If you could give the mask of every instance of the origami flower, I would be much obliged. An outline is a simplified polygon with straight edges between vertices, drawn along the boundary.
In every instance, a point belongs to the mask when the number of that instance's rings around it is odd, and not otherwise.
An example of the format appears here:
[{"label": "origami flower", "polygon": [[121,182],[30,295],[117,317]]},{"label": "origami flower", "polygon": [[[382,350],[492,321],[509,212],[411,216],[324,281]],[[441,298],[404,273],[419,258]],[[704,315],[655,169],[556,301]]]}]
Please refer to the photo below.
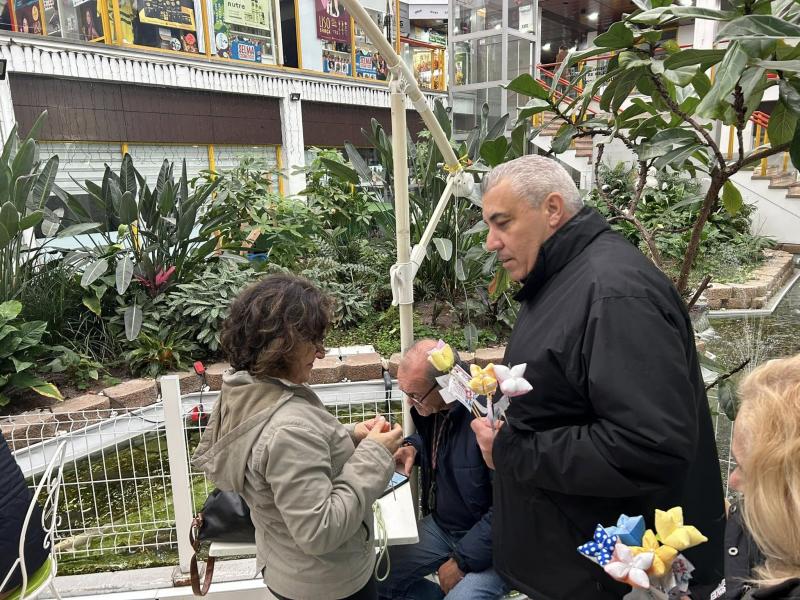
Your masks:
[{"label": "origami flower", "polygon": [[445,373],[449,372],[454,367],[454,354],[452,349],[449,344],[445,343],[443,340],[439,340],[436,346],[428,352],[428,359],[438,371]]},{"label": "origami flower", "polygon": [[684,524],[683,512],[681,507],[674,507],[667,511],[655,510],[655,523],[656,531],[661,542],[665,545],[670,546],[678,551],[682,551],[707,541],[707,539],[696,527]]},{"label": "origami flower", "polygon": [[620,542],[629,546],[637,546],[641,544],[645,528],[644,520],[643,516],[630,517],[622,513],[618,519],[616,526],[606,527],[606,530],[609,534],[616,535]]},{"label": "origami flower", "polygon": [[602,566],[606,565],[611,560],[617,540],[616,535],[609,535],[601,525],[597,525],[594,535],[592,540],[582,545],[577,548],[578,552]]},{"label": "origami flower", "polygon": [[497,380],[494,373],[494,365],[490,362],[484,369],[476,365],[470,365],[470,370],[472,378],[469,382],[469,386],[475,393],[483,395],[490,395],[494,393],[497,387]]},{"label": "origami flower", "polygon": [[653,554],[652,565],[649,572],[656,577],[663,577],[670,569],[674,560],[678,553],[676,549],[667,545],[661,545],[653,531],[649,529],[642,536],[641,546],[636,546],[630,548],[634,555],[648,552]]},{"label": "origami flower", "polygon": [[522,363],[509,368],[502,365],[498,365],[494,367],[494,372],[499,384],[501,390],[506,396],[513,397],[528,393],[532,390],[532,386],[524,377],[526,367],[526,363]]},{"label": "origami flower", "polygon": [[651,566],[653,559],[653,553],[646,552],[634,555],[629,547],[621,543],[617,543],[611,561],[604,565],[604,570],[615,580],[626,583],[634,587],[649,589],[650,585],[649,577],[646,572]]}]

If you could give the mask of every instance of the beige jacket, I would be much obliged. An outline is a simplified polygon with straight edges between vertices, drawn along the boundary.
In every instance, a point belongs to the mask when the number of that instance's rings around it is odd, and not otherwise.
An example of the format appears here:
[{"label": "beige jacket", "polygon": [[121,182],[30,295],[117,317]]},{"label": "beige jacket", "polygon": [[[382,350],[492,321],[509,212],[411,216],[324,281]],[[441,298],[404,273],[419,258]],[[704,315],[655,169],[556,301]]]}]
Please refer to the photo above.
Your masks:
[{"label": "beige jacket", "polygon": [[374,563],[372,504],[386,486],[394,467],[393,457],[386,448],[373,440],[365,440],[356,446],[351,432],[325,409],[321,401],[309,387],[279,379],[255,380],[247,371],[225,373],[220,398],[192,460],[194,467],[201,470],[221,489],[238,492],[249,505],[256,532],[258,570],[263,570],[265,582],[278,594],[297,600],[334,600],[353,594],[365,585],[373,573]]}]

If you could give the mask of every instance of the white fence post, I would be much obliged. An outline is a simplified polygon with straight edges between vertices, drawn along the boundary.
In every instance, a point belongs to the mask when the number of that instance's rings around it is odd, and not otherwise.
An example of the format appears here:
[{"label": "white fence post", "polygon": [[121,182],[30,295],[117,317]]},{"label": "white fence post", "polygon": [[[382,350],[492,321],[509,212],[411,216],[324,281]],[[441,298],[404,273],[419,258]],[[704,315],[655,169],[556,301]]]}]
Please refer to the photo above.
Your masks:
[{"label": "white fence post", "polygon": [[184,573],[188,572],[191,557],[193,553],[189,538],[193,509],[190,490],[191,486],[188,461],[188,451],[184,429],[180,388],[178,377],[174,375],[164,376],[160,380],[165,421],[171,485],[176,526],[180,570]]}]

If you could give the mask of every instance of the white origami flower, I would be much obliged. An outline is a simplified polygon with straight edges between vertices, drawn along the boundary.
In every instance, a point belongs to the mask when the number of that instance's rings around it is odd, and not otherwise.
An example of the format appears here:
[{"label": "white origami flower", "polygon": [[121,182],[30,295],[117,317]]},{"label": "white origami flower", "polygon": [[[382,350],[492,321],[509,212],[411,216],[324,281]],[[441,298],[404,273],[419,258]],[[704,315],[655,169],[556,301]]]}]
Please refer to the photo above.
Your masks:
[{"label": "white origami flower", "polygon": [[499,383],[500,389],[506,396],[511,397],[522,395],[532,391],[532,386],[524,377],[526,367],[526,363],[521,363],[510,368],[500,365],[494,365],[494,371]]},{"label": "white origami flower", "polygon": [[649,575],[645,572],[651,567],[654,556],[652,552],[645,552],[635,555],[628,546],[617,542],[611,561],[604,565],[604,569],[609,576],[618,581],[626,583],[636,588],[649,589],[650,585]]}]

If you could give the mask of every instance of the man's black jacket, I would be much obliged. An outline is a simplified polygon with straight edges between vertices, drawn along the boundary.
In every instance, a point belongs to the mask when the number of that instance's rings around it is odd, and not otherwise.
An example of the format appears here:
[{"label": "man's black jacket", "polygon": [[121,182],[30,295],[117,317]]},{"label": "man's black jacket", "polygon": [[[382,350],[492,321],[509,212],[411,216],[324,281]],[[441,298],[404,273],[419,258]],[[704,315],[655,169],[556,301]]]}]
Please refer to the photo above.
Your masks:
[{"label": "man's black jacket", "polygon": [[596,524],[613,525],[620,514],[643,515],[652,529],[655,510],[683,506],[686,523],[697,526],[710,541],[684,553],[695,566],[694,583],[716,584],[722,578],[724,513],[722,485],[711,418],[698,361],[693,331],[684,303],[668,279],[634,247],[613,231],[594,209],[584,208],[544,243],[536,263],[518,295],[522,305],[504,357],[505,365],[527,364],[525,376],[534,388],[529,394],[512,399],[507,422],[494,441],[494,553],[496,569],[509,585],[539,600],[593,600],[620,597],[631,588],[615,583],[600,567],[578,554],[576,547],[591,539]]},{"label": "man's black jacket", "polygon": [[[463,572],[480,572],[492,566],[492,488],[491,473],[484,462],[473,431],[470,426],[472,416],[463,405],[457,403],[448,410],[426,417],[421,416],[414,410],[410,411],[418,432],[408,438],[417,451],[416,462],[420,467],[422,509],[425,514],[432,512],[438,525],[453,533],[466,532],[454,549],[454,558]],[[444,428],[438,451],[436,478],[435,507],[428,505],[429,492],[432,484],[431,451],[437,423]]]}]

